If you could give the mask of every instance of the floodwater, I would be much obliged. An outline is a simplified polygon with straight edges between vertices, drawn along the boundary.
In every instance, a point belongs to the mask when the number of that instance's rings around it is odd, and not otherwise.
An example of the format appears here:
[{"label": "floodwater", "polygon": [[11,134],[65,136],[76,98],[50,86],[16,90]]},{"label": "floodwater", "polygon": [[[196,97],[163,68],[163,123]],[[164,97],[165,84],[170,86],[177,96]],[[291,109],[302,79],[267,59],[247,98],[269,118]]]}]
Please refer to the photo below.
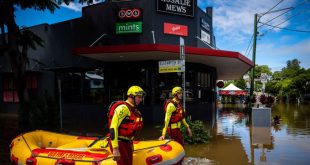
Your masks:
[{"label": "floodwater", "polygon": [[271,126],[257,127],[252,125],[252,119],[251,114],[245,113],[239,105],[232,106],[230,105],[220,105],[217,112],[217,123],[213,130],[213,138],[209,144],[190,145],[186,146],[186,155],[191,158],[187,159],[187,164],[214,164],[227,165],[236,164],[240,165],[247,164],[253,164],[258,165],[262,164],[275,165],[289,165],[293,164],[300,165],[310,165],[310,105],[284,104],[278,104],[272,107],[271,116],[281,116],[280,124],[275,125],[271,122]]},{"label": "floodwater", "polygon": [[[213,126],[207,122],[206,125],[210,130],[213,136],[211,141],[207,144],[185,145],[186,157],[183,164],[190,165],[203,165],[207,164],[214,165],[232,165],[236,164],[240,165],[247,164],[263,165],[267,164],[276,165],[288,165],[292,164],[301,165],[306,165],[310,164],[310,105],[284,104],[277,104],[272,107],[271,117],[281,116],[280,124],[276,125],[264,126],[256,127],[252,126],[252,120],[251,113],[245,112],[243,106],[238,104],[234,105],[219,105],[217,112],[217,120]],[[15,122],[16,116],[8,115],[0,115],[0,165],[10,164],[9,159],[9,151],[8,146],[11,139],[17,134],[16,129],[17,126]],[[139,135],[145,139],[154,139],[160,136],[160,127],[151,129],[147,129]],[[74,128],[70,128],[72,132],[79,132],[78,127],[75,131]],[[90,133],[92,135],[100,135],[100,132]]]}]

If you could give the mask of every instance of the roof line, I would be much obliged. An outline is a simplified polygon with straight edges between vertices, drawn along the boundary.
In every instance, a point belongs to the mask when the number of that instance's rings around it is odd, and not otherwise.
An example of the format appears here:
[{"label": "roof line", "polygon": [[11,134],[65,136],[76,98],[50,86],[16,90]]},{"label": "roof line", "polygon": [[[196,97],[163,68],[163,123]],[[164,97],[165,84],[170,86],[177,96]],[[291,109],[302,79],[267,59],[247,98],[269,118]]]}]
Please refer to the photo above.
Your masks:
[{"label": "roof line", "polygon": [[[81,47],[75,48],[72,50],[74,54],[78,55],[81,54],[86,54],[105,53],[114,53],[135,52],[156,51],[178,53],[180,52],[180,48],[178,45],[158,44],[130,44],[128,45],[109,45],[105,46],[87,47]],[[236,58],[241,60],[249,65],[254,66],[253,62],[249,59],[240,53],[238,52],[222,50],[217,50],[206,48],[200,48],[189,46],[185,46],[185,53],[188,54],[194,55],[211,56],[223,57],[232,58]]]}]

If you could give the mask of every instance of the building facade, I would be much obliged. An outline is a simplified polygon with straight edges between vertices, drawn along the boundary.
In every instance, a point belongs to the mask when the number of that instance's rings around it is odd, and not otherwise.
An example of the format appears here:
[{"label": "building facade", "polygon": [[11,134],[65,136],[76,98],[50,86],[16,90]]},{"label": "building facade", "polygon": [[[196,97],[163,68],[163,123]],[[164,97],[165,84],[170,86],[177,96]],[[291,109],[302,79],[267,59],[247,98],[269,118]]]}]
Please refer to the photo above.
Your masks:
[{"label": "building facade", "polygon": [[[187,112],[193,119],[210,120],[215,119],[216,101],[216,80],[238,79],[252,67],[252,62],[238,52],[225,51],[216,49],[216,45],[212,21],[212,8],[209,7],[204,11],[199,8],[196,0],[175,1],[171,0],[147,0],[117,1],[110,0],[105,2],[83,8],[82,17],[50,25],[44,24],[31,27],[29,28],[45,41],[45,46],[34,50],[29,50],[30,63],[28,67],[27,78],[27,89],[35,98],[47,93],[58,100],[60,97],[64,118],[74,118],[85,121],[83,125],[97,122],[102,123],[106,121],[106,115],[109,104],[113,101],[125,99],[128,87],[132,85],[138,85],[144,88],[147,94],[141,108],[146,123],[161,123],[164,115],[162,108],[165,100],[171,97],[171,89],[175,86],[182,86],[182,73],[159,73],[159,61],[174,60],[180,60],[180,37],[184,38],[185,45],[186,89]],[[16,112],[18,99],[7,57],[0,57],[1,84],[1,112],[12,113]]]}]

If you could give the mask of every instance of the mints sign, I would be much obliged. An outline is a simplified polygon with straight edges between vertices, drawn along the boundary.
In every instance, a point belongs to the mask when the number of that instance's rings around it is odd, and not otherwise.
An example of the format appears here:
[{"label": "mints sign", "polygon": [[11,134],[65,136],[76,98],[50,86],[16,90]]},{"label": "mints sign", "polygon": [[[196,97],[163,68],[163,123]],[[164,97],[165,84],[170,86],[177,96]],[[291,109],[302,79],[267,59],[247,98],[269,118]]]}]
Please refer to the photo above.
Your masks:
[{"label": "mints sign", "polygon": [[142,22],[127,22],[125,23],[116,23],[116,34],[127,34],[138,33],[142,33]]},{"label": "mints sign", "polygon": [[173,14],[185,16],[194,17],[194,11],[195,3],[194,1],[196,0],[157,0],[157,11],[160,12]]}]

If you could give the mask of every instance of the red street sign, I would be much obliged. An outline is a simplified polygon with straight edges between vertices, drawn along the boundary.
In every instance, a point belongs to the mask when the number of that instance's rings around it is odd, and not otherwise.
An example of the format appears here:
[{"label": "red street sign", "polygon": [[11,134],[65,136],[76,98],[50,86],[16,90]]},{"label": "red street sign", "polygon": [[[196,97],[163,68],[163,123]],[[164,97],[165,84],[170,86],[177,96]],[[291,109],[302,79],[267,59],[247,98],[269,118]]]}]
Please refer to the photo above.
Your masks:
[{"label": "red street sign", "polygon": [[188,36],[188,26],[183,25],[175,24],[164,22],[164,34],[169,34],[181,36]]},{"label": "red street sign", "polygon": [[133,8],[135,9],[123,9],[119,10],[118,15],[118,16],[120,19],[124,19],[139,18],[141,15],[141,10],[137,8]]}]

